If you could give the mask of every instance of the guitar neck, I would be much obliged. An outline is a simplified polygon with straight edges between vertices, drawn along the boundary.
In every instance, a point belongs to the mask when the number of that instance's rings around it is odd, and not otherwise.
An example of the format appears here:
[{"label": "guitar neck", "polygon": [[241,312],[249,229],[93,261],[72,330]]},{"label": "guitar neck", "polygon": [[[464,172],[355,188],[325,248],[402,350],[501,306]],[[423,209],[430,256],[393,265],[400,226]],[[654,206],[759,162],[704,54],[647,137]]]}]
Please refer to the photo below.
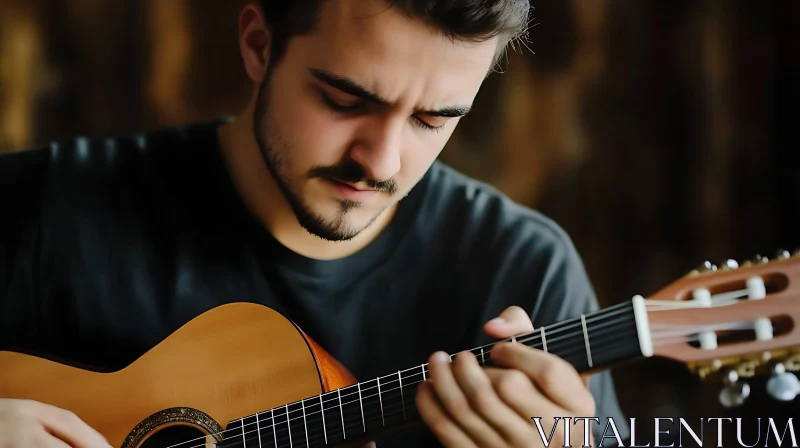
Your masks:
[{"label": "guitar neck", "polygon": [[[388,431],[420,420],[415,398],[419,383],[429,378],[427,364],[420,365],[302,400],[229,422],[226,432],[226,440],[221,447],[261,447],[282,448],[332,446]],[[553,354],[567,361],[580,373],[602,370],[621,362],[649,355],[647,344],[648,335],[640,330],[637,321],[638,310],[643,308],[643,303],[635,300],[541,328],[529,334],[520,335],[470,350],[482,366],[491,365],[490,350],[498,342],[520,343]]]}]

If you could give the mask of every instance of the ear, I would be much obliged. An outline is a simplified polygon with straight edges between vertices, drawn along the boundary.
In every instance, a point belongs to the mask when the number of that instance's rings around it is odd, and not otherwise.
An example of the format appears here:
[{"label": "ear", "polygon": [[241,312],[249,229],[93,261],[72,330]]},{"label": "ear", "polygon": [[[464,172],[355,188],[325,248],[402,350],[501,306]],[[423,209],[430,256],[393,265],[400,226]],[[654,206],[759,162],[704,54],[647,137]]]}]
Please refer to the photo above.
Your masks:
[{"label": "ear", "polygon": [[241,55],[243,59],[245,70],[250,79],[257,83],[261,83],[266,74],[270,51],[272,35],[267,23],[264,12],[258,2],[248,2],[240,14],[238,21],[239,43]]}]

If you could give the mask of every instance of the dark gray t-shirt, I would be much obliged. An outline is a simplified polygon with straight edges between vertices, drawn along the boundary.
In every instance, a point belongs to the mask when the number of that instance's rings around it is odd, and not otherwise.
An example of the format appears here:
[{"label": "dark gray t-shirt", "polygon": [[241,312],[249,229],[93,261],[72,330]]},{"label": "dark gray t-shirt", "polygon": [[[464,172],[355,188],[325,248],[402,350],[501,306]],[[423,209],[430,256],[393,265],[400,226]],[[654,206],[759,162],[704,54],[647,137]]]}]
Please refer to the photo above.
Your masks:
[{"label": "dark gray t-shirt", "polygon": [[[537,328],[597,309],[596,300],[580,258],[566,234],[550,220],[513,202],[495,190],[437,162],[400,205],[393,223],[370,245],[351,257],[330,261],[312,260],[292,252],[273,239],[245,208],[231,183],[220,156],[214,122],[170,129],[126,138],[68,141],[0,157],[0,193],[4,199],[0,221],[0,348],[32,352],[102,369],[118,369],[130,363],[189,320],[218,305],[235,301],[258,302],[285,314],[360,379],[370,379],[421,364],[436,350],[454,352],[493,342],[482,332],[482,324],[514,304],[528,310]],[[591,384],[601,422],[613,416],[624,439],[628,435],[609,372],[594,375]],[[381,440],[380,447],[439,446],[422,426]]]}]

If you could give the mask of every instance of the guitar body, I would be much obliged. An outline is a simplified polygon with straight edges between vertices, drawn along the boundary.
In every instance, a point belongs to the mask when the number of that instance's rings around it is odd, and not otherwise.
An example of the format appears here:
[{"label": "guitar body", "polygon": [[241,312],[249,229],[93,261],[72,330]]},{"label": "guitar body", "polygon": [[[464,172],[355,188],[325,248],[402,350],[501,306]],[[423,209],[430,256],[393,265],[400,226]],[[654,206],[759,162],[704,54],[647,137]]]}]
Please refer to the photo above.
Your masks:
[{"label": "guitar body", "polygon": [[235,303],[212,309],[189,322],[126,368],[112,373],[99,373],[20,353],[0,351],[0,397],[35,400],[71,411],[106,437],[112,446],[122,448],[142,448],[161,447],[205,436],[205,440],[191,446],[213,445],[221,439],[220,433],[229,421],[356,383],[352,375],[289,320],[274,310],[257,304]]}]

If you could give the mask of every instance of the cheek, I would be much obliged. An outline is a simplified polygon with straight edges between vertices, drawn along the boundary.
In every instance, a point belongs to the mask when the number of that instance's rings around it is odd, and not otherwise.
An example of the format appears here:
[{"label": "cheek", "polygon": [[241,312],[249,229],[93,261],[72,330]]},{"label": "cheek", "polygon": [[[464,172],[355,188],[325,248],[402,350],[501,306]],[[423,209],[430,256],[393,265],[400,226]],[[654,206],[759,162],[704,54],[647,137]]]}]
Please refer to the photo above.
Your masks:
[{"label": "cheek", "polygon": [[282,87],[271,92],[272,96],[269,106],[273,133],[281,150],[286,153],[286,159],[291,165],[293,171],[304,172],[319,165],[331,165],[339,162],[347,147],[348,138],[353,134],[349,125],[339,120],[316,99],[313,95],[292,79],[281,79],[287,76],[283,73],[276,79],[272,86],[278,85]]},{"label": "cheek", "polygon": [[428,135],[424,134],[420,135],[418,130],[412,129],[408,132],[412,135],[408,139],[401,156],[401,171],[396,178],[403,188],[410,188],[410,184],[415,183],[421,178],[440,154],[452,131],[439,134]]}]

